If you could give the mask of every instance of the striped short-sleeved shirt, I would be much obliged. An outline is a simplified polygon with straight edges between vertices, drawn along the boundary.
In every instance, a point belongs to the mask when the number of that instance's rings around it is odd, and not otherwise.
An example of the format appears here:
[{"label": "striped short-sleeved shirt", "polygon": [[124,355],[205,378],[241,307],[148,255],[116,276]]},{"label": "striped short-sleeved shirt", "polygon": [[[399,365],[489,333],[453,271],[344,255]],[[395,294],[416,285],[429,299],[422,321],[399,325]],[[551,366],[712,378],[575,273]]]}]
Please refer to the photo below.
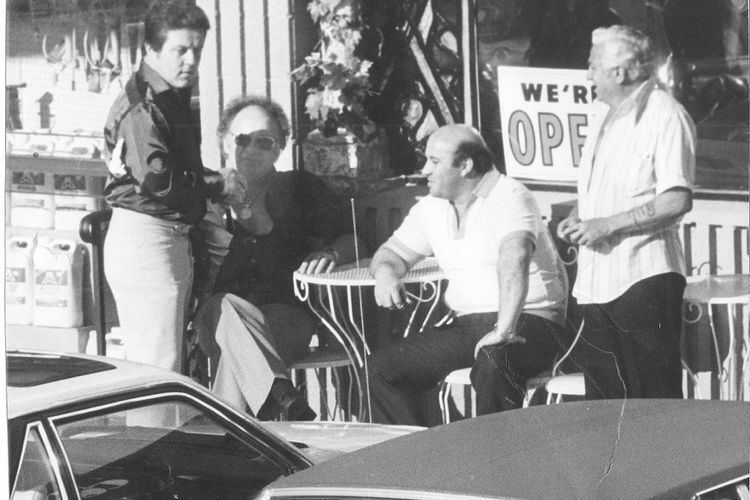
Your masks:
[{"label": "striped short-sleeved shirt", "polygon": [[[582,153],[578,185],[578,214],[581,219],[605,217],[633,209],[651,200],[657,195],[673,188],[692,188],[695,165],[695,126],[684,108],[668,94],[659,88],[653,80],[649,80],[624,101],[605,124],[609,107],[601,102],[596,102],[592,126]],[[684,255],[678,234],[678,222],[662,229],[618,235],[592,248],[581,247],[578,259],[578,273],[573,292],[579,303],[607,303],[617,298],[635,283],[648,277],[667,272],[685,273]]]}]

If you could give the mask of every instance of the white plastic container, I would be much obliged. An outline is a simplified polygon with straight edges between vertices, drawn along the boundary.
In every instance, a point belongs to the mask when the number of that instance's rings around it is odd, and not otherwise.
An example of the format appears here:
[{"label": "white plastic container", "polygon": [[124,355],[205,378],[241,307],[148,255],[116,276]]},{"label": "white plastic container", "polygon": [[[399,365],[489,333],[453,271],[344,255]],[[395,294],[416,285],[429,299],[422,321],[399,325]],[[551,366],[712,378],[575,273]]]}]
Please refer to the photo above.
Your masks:
[{"label": "white plastic container", "polygon": [[5,277],[5,317],[8,324],[32,325],[33,319],[34,295],[34,277],[33,254],[35,242],[33,237],[25,236],[10,236],[6,242]]},{"label": "white plastic container", "polygon": [[74,240],[57,238],[44,243],[39,243],[34,252],[34,305],[33,324],[40,326],[65,327],[81,327],[83,322],[82,305],[82,292],[84,247]]},{"label": "white plastic container", "polygon": [[10,192],[10,204],[11,206],[10,217],[11,226],[20,227],[50,229],[54,228],[55,218],[55,208],[54,195],[48,194],[17,192]]},{"label": "white plastic container", "polygon": [[54,199],[55,203],[54,226],[56,230],[69,230],[78,231],[80,224],[80,220],[86,215],[103,207],[101,198],[89,196],[81,196],[61,195],[55,194]]}]

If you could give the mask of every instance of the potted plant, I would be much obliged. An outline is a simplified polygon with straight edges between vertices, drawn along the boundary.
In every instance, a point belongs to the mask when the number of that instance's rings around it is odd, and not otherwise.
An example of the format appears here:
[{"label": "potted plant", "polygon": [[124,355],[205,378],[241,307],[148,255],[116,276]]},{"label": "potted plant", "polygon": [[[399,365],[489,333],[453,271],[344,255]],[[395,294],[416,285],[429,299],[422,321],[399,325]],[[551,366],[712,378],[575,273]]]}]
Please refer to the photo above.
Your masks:
[{"label": "potted plant", "polygon": [[360,0],[311,0],[307,6],[313,21],[319,25],[320,38],[312,53],[305,58],[305,62],[293,71],[292,75],[306,90],[305,110],[315,127],[303,143],[303,159],[306,169],[322,175],[355,178],[380,178],[386,169],[387,154],[385,136],[376,124],[368,117],[364,103],[372,87],[369,74],[373,61],[360,58],[356,53],[363,36],[363,26]]}]

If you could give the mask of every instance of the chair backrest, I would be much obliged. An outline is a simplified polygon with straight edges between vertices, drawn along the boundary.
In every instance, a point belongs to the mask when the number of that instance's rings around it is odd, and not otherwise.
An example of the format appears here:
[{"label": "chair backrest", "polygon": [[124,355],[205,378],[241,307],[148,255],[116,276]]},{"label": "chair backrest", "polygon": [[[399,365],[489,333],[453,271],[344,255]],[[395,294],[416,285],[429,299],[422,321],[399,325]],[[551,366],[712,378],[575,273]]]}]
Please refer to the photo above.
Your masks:
[{"label": "chair backrest", "polygon": [[425,196],[428,192],[427,186],[416,186],[406,185],[378,192],[358,200],[356,204],[358,232],[372,254],[383,243],[387,240],[400,225],[407,213],[420,197]]},{"label": "chair backrest", "polygon": [[106,279],[104,275],[103,252],[103,245],[112,215],[112,208],[107,208],[88,214],[82,218],[79,227],[79,235],[83,241],[92,245],[92,260],[94,281],[94,308],[99,311],[95,321],[95,325],[97,333],[97,354],[106,356],[106,344],[107,302],[114,303],[107,297]]}]

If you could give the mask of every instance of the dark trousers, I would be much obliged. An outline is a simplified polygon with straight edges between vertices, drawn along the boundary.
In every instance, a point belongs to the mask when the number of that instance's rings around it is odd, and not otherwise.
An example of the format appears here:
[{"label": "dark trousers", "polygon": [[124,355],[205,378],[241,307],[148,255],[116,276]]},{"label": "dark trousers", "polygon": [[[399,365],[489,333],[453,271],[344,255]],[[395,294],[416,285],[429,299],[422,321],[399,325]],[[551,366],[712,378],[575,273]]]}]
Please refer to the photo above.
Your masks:
[{"label": "dark trousers", "polygon": [[682,398],[680,342],[682,299],[686,281],[682,275],[675,273],[666,273],[644,279],[631,286],[625,293],[611,302],[603,304],[586,304],[582,306],[585,324],[582,337],[575,348],[575,358],[584,369],[587,399],[617,399],[626,397],[645,398]]},{"label": "dark trousers", "polygon": [[523,313],[519,320],[519,334],[527,339],[527,343],[483,348],[475,365],[474,348],[479,339],[494,328],[497,315],[493,312],[460,316],[447,325],[431,328],[420,334],[414,334],[375,352],[369,362],[372,417],[373,422],[410,425],[420,425],[417,407],[421,394],[433,388],[451,371],[472,366],[472,382],[477,393],[477,413],[482,414],[518,407],[524,398],[526,380],[551,367],[556,353],[561,349],[559,339],[563,327],[533,315]]},{"label": "dark trousers", "polygon": [[531,314],[521,314],[517,327],[519,335],[526,339],[525,343],[502,344],[483,347],[479,352],[472,368],[471,377],[472,384],[477,394],[476,409],[478,415],[521,408],[526,394],[526,384],[529,379],[547,370],[551,370],[556,359],[560,355],[570,346],[569,331],[561,325]]}]

